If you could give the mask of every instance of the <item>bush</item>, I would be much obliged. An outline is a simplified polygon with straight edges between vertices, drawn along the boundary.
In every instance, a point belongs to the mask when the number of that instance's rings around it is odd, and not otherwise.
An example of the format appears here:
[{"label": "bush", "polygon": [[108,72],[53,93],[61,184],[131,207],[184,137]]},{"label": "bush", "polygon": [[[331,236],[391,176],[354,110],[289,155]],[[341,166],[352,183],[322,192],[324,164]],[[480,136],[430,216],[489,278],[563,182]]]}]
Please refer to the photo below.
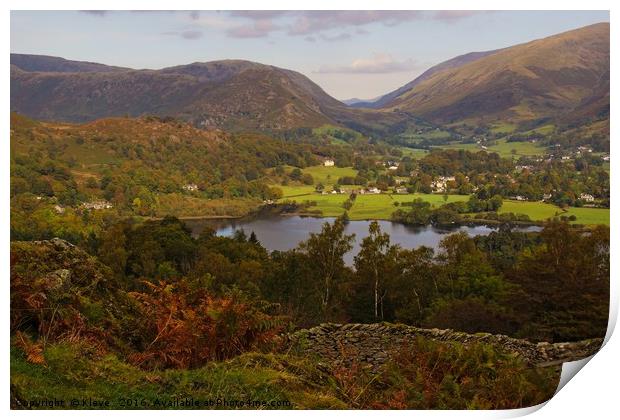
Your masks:
[{"label": "bush", "polygon": [[222,360],[247,351],[254,350],[275,342],[276,334],[280,332],[284,324],[284,319],[267,315],[248,303],[241,302],[238,296],[215,298],[203,292],[191,293],[183,287],[175,286],[161,281],[158,285],[145,281],[148,292],[133,292],[129,294],[138,302],[144,324],[142,331],[140,349],[129,357],[130,362],[145,368],[192,368],[200,366],[211,360]]}]

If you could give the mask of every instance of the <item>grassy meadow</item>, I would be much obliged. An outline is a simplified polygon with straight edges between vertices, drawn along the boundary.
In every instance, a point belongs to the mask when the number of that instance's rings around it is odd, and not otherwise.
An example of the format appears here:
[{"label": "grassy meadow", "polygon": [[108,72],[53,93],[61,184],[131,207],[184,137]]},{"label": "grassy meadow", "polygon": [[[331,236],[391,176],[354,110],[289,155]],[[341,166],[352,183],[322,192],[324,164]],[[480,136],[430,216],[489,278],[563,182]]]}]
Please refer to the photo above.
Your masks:
[{"label": "grassy meadow", "polygon": [[[393,212],[398,208],[395,203],[411,202],[415,199],[421,199],[430,203],[434,207],[438,207],[446,203],[460,201],[467,201],[470,197],[466,195],[449,194],[446,201],[443,194],[398,194],[384,193],[359,195],[348,212],[350,220],[390,219]],[[602,224],[609,225],[609,209],[587,208],[570,208],[566,211],[550,203],[509,200],[504,201],[499,213],[510,213],[527,215],[532,221],[543,221],[549,218],[574,215],[577,219],[572,223],[585,225]],[[342,215],[345,211],[343,204],[349,198],[349,194],[322,194],[315,192],[315,185],[273,185],[282,190],[283,196],[279,201],[295,201],[299,203],[304,203],[309,201],[317,203],[307,209],[311,212],[319,212],[325,217],[336,217]],[[304,168],[302,171],[313,176],[315,184],[322,183],[328,192],[341,176],[355,176],[358,172],[352,168],[326,167],[321,165]],[[521,151],[528,150],[532,151],[537,150],[537,145],[526,142],[503,143],[503,147],[513,147],[516,143],[525,145]],[[346,190],[359,189],[359,186],[341,185]],[[462,146],[479,147],[476,144]]]},{"label": "grassy meadow", "polygon": [[[398,208],[396,203],[412,202],[415,198],[430,202],[433,207],[438,207],[448,202],[467,201],[470,197],[466,195],[449,194],[446,201],[443,194],[425,194],[421,193],[409,194],[372,194],[358,195],[348,214],[351,220],[390,219],[393,212]],[[587,208],[577,208],[573,207],[565,211],[552,204],[541,202],[535,202],[508,200],[504,200],[500,213],[526,214],[532,221],[543,221],[549,218],[574,215],[577,219],[572,223],[588,225],[601,224],[609,225],[609,209]],[[317,203],[307,209],[312,212],[319,211],[325,217],[336,217],[342,215],[345,211],[343,204],[348,199],[349,194],[325,194],[316,193],[313,186],[277,186],[283,190],[283,196],[280,201],[295,201],[299,203],[310,201]],[[344,186],[346,190],[353,186]]]},{"label": "grassy meadow", "polygon": [[[504,139],[497,140],[497,145],[488,146],[486,151],[491,153],[493,152],[498,154],[504,158],[510,158],[524,156],[539,156],[545,154],[545,148],[535,143],[525,141],[521,142],[508,142]],[[444,149],[452,149],[474,151],[472,152],[483,150],[480,145],[470,143],[466,144],[460,143],[452,143],[437,147]],[[516,152],[513,155],[513,150]]]}]

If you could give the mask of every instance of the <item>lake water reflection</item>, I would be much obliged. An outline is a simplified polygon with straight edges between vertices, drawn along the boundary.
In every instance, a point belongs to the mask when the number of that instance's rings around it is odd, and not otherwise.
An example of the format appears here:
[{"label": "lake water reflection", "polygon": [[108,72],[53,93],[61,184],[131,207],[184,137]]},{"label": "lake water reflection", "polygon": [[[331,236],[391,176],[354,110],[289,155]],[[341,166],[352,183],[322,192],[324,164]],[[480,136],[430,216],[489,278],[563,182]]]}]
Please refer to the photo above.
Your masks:
[{"label": "lake water reflection", "polygon": [[[223,236],[232,236],[236,230],[243,229],[248,235],[253,231],[264,247],[271,251],[276,250],[284,251],[294,248],[302,241],[306,240],[310,233],[318,233],[325,222],[333,223],[334,218],[324,218],[293,216],[273,216],[250,219],[199,219],[185,220],[186,225],[192,230],[192,234],[197,237],[206,226],[216,230],[217,234]],[[383,220],[378,222],[383,232],[389,233],[392,244],[398,244],[404,248],[415,248],[423,245],[429,247],[436,248],[443,237],[461,230],[472,236],[489,234],[497,228],[486,226],[461,226],[449,229],[430,226],[414,227]],[[355,234],[355,243],[352,251],[345,255],[346,264],[352,264],[354,256],[358,253],[362,239],[368,235],[368,227],[371,221],[350,221],[345,229],[347,234]],[[537,226],[519,228],[525,231],[536,231],[541,229]]]}]

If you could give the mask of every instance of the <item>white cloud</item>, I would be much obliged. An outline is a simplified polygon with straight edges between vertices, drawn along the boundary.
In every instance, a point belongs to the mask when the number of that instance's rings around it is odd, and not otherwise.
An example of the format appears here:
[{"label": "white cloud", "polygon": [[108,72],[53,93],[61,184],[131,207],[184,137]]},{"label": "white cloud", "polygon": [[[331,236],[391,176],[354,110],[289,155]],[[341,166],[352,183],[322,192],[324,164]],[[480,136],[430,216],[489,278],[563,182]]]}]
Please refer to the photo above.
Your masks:
[{"label": "white cloud", "polygon": [[417,70],[425,67],[413,59],[401,60],[395,60],[390,54],[380,53],[376,53],[370,58],[360,58],[347,65],[339,66],[324,66],[315,72],[324,74],[335,73],[375,74],[406,72]]},{"label": "white cloud", "polygon": [[231,37],[240,38],[257,38],[264,37],[268,35],[272,32],[281,29],[270,20],[268,19],[263,19],[261,20],[257,20],[249,24],[236,26],[231,28],[227,30],[227,35]]}]

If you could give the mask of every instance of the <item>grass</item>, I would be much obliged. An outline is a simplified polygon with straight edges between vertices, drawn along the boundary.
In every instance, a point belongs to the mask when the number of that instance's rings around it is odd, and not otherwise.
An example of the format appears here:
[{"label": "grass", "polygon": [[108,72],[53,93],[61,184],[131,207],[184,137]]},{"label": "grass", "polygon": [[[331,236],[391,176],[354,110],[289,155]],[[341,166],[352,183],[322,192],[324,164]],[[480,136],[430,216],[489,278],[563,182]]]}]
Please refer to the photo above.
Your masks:
[{"label": "grass", "polygon": [[582,208],[572,207],[565,211],[552,204],[540,202],[531,202],[521,201],[505,200],[499,212],[504,213],[511,212],[517,214],[525,214],[535,221],[542,221],[557,216],[564,216],[568,217],[572,215],[576,216],[576,220],[572,222],[573,224],[593,225],[601,224],[606,225],[610,225],[610,209],[594,208],[580,207]]},{"label": "grass", "polygon": [[562,215],[569,216],[574,215],[578,219],[573,223],[588,225],[593,225],[597,224],[610,225],[610,209],[602,208],[590,208],[582,207],[580,208],[572,207],[565,213]]},{"label": "grass", "polygon": [[[443,194],[427,194],[417,193],[415,194],[372,194],[358,195],[352,207],[348,212],[348,214],[351,220],[386,219],[390,219],[392,214],[398,207],[393,204],[396,202],[403,203],[412,201],[419,198],[430,203],[436,207],[445,203]],[[281,187],[285,193],[281,200],[292,200],[301,203],[308,201],[316,202],[316,205],[308,208],[309,211],[320,211],[324,217],[334,217],[342,215],[345,211],[343,204],[350,196],[347,194],[328,194],[324,195],[307,190],[308,186],[290,187]],[[465,195],[449,195],[447,202],[466,201],[469,197]],[[344,188],[351,189],[350,186]],[[309,187],[311,191],[314,187]]]},{"label": "grass", "polygon": [[562,210],[558,207],[551,204],[540,202],[517,201],[511,200],[504,200],[503,204],[499,212],[502,213],[511,213],[528,215],[530,219],[540,221],[562,214]]},{"label": "grass", "polygon": [[423,149],[419,149],[403,146],[402,146],[398,148],[403,152],[403,156],[408,156],[412,158],[413,159],[420,159],[427,155],[428,154],[428,150]]},{"label": "grass", "polygon": [[499,122],[494,124],[493,124],[489,131],[493,133],[510,133],[514,132],[517,127],[517,124],[509,122]]},{"label": "grass", "polygon": [[[12,346],[10,354],[10,408],[51,409],[294,409],[447,408],[511,408],[536,404],[550,398],[557,386],[560,371],[554,368],[530,369],[522,359],[508,354],[503,354],[489,346],[474,343],[466,347],[456,343],[446,344],[420,338],[416,342],[416,352],[404,346],[400,352],[406,355],[389,362],[385,371],[376,376],[356,366],[344,373],[335,365],[302,351],[279,353],[246,353],[226,361],[209,363],[200,368],[188,370],[175,369],[146,371],[129,364],[113,354],[103,353],[83,342],[52,344],[47,346],[44,353],[46,365],[28,363],[22,351]],[[430,378],[433,395],[424,396],[429,393],[419,377]],[[460,375],[470,380],[461,384],[451,379]],[[46,405],[55,400],[56,406]],[[436,361],[433,366],[427,360]]]},{"label": "grass", "polygon": [[[504,158],[509,158],[521,156],[537,156],[544,155],[546,149],[543,147],[535,143],[525,142],[508,142],[504,139],[497,140],[497,145],[488,146],[486,151],[490,153],[493,152],[497,153]],[[484,150],[477,144],[470,144],[453,143],[437,147],[445,149],[459,149],[473,151],[477,151]],[[513,149],[516,153],[512,153]]]},{"label": "grass", "polygon": [[63,156],[69,158],[73,158],[82,165],[88,166],[91,165],[109,165],[120,164],[122,160],[114,155],[114,151],[111,150],[102,145],[95,143],[90,143],[78,144],[74,142],[67,142],[67,147],[63,152]]},{"label": "grass", "polygon": [[410,143],[417,143],[426,139],[432,140],[443,139],[448,139],[451,137],[451,133],[447,131],[441,130],[432,130],[421,133],[418,133],[417,130],[411,130],[401,135],[402,138],[410,141]]},{"label": "grass", "polygon": [[543,135],[547,135],[552,134],[555,129],[555,125],[553,124],[548,124],[533,129],[528,131],[524,132],[524,134],[534,134],[534,133]]},{"label": "grass", "polygon": [[276,185],[272,185],[272,187],[280,188],[283,193],[283,198],[290,198],[299,197],[299,196],[312,194],[315,190],[315,186],[311,185],[291,186]]},{"label": "grass", "polygon": [[313,133],[315,136],[329,139],[332,144],[348,144],[347,141],[337,136],[337,132],[346,133],[351,137],[351,141],[358,139],[363,138],[362,134],[356,131],[346,128],[327,124],[313,129]]},{"label": "grass", "polygon": [[[259,408],[346,408],[346,404],[338,399],[328,385],[310,383],[309,378],[321,376],[312,363],[299,357],[281,355],[248,353],[226,362],[213,362],[199,369],[187,370],[143,371],[120,360],[114,355],[99,356],[85,353],[83,349],[76,345],[54,344],[44,352],[48,366],[35,365],[25,361],[23,353],[15,348],[11,348],[11,401],[16,398],[27,405],[29,401],[64,400],[68,406],[72,400],[92,399],[109,402],[108,409],[215,408],[235,408],[204,404],[219,398],[231,401],[263,401],[270,405],[254,407]],[[184,401],[186,397],[203,402],[203,406],[191,407],[168,405],[178,400]],[[289,405],[271,406],[271,402],[277,403],[288,400]],[[82,409],[96,407],[63,407]]]},{"label": "grass", "polygon": [[357,171],[351,167],[342,168],[334,166],[328,167],[322,165],[313,166],[307,167],[302,170],[303,173],[307,173],[313,176],[314,180],[314,184],[322,183],[327,186],[328,185],[332,185],[336,183],[340,177],[349,176],[354,177],[357,175]]},{"label": "grass", "polygon": [[[374,194],[358,195],[348,214],[351,220],[390,219],[392,214],[398,207],[394,203],[410,202],[416,199],[421,199],[430,203],[434,207],[438,207],[447,202],[467,201],[470,196],[450,194],[445,202],[443,194],[389,194]],[[504,200],[500,213],[526,214],[532,221],[543,221],[554,217],[575,215],[577,219],[572,223],[588,225],[601,224],[609,225],[610,214],[608,209],[586,208],[569,208],[567,212],[552,204],[539,202]],[[309,207],[308,211],[320,211],[323,217],[336,217],[342,215],[345,211],[343,204],[348,198],[349,194],[330,194],[324,195],[314,192],[314,186],[279,186],[284,192],[283,200],[291,200],[301,203],[308,201],[316,202],[316,205]],[[351,189],[350,185],[347,189]]]},{"label": "grass", "polygon": [[537,156],[544,155],[546,149],[536,143],[524,142],[508,142],[505,140],[498,140],[496,145],[488,147],[490,148],[488,149],[497,153],[502,157],[509,158],[513,156],[512,150],[516,151],[516,156]]}]

